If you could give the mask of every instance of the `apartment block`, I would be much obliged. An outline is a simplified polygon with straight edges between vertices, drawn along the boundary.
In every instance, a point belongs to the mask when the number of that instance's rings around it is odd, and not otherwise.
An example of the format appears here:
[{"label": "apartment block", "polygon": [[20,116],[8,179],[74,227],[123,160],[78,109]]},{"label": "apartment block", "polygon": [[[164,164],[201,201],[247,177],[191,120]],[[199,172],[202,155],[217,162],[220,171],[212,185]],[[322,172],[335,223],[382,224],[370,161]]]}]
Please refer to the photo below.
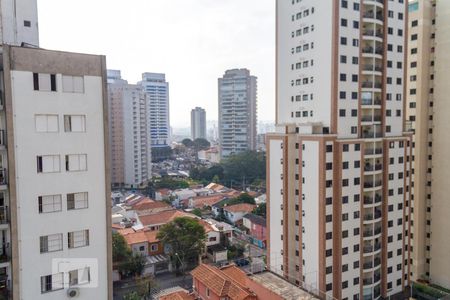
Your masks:
[{"label": "apartment block", "polygon": [[151,177],[151,149],[148,112],[148,103],[146,94],[142,90],[142,86],[135,84],[130,84],[125,80],[121,78],[120,70],[108,70],[109,125],[111,157],[111,179],[113,186],[138,187],[145,186]]},{"label": "apartment block", "polygon": [[407,2],[402,0],[321,1],[305,0],[277,0],[277,21],[276,132],[267,134],[268,256],[268,267],[292,282],[314,291],[323,299],[373,299],[386,298],[404,291],[410,284],[410,190],[412,133],[406,130],[404,122],[407,15]]},{"label": "apartment block", "polygon": [[206,112],[203,108],[197,107],[191,110],[191,136],[193,140],[200,138],[205,139],[207,138],[206,131]]},{"label": "apartment block", "polygon": [[450,36],[447,32],[450,27],[450,4],[446,1],[437,1],[431,0],[419,1],[409,1],[408,40],[407,106],[406,115],[410,128],[414,133],[412,146],[412,196],[413,212],[411,216],[412,229],[411,233],[412,249],[411,253],[413,262],[412,275],[414,280],[428,280],[435,284],[450,288],[450,262],[448,258],[450,247],[447,229],[450,225],[448,218],[450,212],[448,179],[450,175],[447,151],[449,146],[448,136],[449,128],[448,117],[450,110],[447,97],[449,90],[447,81],[450,68],[448,60],[448,54],[450,50]]},{"label": "apartment block", "polygon": [[170,121],[169,98],[169,84],[165,78],[165,74],[157,73],[142,73],[142,81],[137,84],[141,85],[147,97],[147,106],[148,126],[150,133],[151,146],[153,155],[152,156],[153,160],[159,160],[164,158],[164,149],[168,148],[170,144]]},{"label": "apartment block", "polygon": [[109,165],[107,149],[107,125],[106,71],[105,57],[3,45],[2,64],[2,93],[4,100],[2,107],[3,153],[1,157],[2,180],[1,191],[4,216],[2,227],[2,248],[4,261],[0,265],[0,271],[4,289],[11,291],[14,299],[61,299],[75,295],[82,299],[109,299],[111,295],[111,249],[109,184]]},{"label": "apartment block", "polygon": [[111,219],[107,112],[105,57],[39,49],[37,6],[36,0],[0,0],[1,11],[0,98],[0,299],[61,299],[77,297],[81,299],[112,299],[111,268]]},{"label": "apartment block", "polygon": [[248,150],[256,150],[256,137],[257,133],[256,128],[257,116],[256,112],[257,106],[257,77],[250,75],[250,70],[244,69],[234,69],[226,71],[223,77],[218,79],[219,109],[219,140],[221,157],[227,157],[227,156]]}]

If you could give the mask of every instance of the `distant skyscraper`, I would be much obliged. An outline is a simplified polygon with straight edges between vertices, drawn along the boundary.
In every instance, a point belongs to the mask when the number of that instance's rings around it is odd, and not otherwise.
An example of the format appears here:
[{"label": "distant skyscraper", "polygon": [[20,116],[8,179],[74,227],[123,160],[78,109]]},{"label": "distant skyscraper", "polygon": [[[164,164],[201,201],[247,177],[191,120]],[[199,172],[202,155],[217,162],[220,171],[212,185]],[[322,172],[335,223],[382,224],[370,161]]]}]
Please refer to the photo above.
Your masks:
[{"label": "distant skyscraper", "polygon": [[256,126],[257,116],[256,112],[257,90],[257,78],[250,75],[250,71],[246,69],[234,69],[226,71],[223,77],[218,79],[219,109],[219,136],[221,157],[225,157],[230,155],[248,150],[256,150]]},{"label": "distant skyscraper", "polygon": [[412,133],[404,130],[405,81],[407,16],[407,1],[367,0],[356,1],[316,0],[289,1],[277,0],[276,109],[276,132],[267,135],[267,212],[269,229],[267,251],[268,268],[297,284],[311,286],[319,290],[321,299],[385,299],[409,289],[411,265],[410,257],[411,227],[410,220],[411,194]]},{"label": "distant skyscraper", "polygon": [[169,147],[170,131],[169,92],[169,84],[165,79],[165,74],[157,73],[142,73],[142,80],[140,84],[147,96],[147,100],[148,104],[147,108],[148,128],[150,133],[152,153],[152,160],[158,160],[164,158],[166,151],[163,150]]},{"label": "distant skyscraper", "polygon": [[142,90],[142,86],[130,84],[121,78],[120,71],[114,70],[108,70],[108,95],[110,116],[109,120],[110,124],[111,173],[111,179],[113,186],[137,187],[147,183],[151,176],[151,147],[148,126],[146,94]]},{"label": "distant skyscraper", "polygon": [[426,279],[435,284],[450,288],[450,242],[448,230],[450,226],[450,203],[449,199],[450,189],[449,181],[450,175],[450,162],[448,152],[450,148],[449,128],[450,103],[449,99],[450,89],[448,82],[450,71],[450,63],[448,59],[450,48],[450,36],[447,31],[450,26],[450,1],[422,0],[409,1],[408,32],[408,59],[406,116],[411,129],[414,133],[413,140],[412,181],[411,185],[413,197],[411,202],[413,207],[411,238],[412,242],[411,255],[413,264],[412,275],[414,280]]},{"label": "distant skyscraper", "polygon": [[191,136],[193,140],[200,138],[206,139],[207,138],[206,133],[206,112],[203,108],[197,107],[194,109],[192,109],[191,114]]}]

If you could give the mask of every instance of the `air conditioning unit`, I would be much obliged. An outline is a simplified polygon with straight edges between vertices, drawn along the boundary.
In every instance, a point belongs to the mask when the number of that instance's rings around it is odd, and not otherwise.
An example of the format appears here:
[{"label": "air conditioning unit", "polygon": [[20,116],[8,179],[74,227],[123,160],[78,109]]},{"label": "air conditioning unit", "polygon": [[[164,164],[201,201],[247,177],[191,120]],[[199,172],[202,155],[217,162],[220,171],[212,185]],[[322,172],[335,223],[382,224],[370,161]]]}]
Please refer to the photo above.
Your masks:
[{"label": "air conditioning unit", "polygon": [[78,296],[79,296],[79,289],[75,288],[70,288],[67,290],[67,294],[68,298],[74,298]]}]

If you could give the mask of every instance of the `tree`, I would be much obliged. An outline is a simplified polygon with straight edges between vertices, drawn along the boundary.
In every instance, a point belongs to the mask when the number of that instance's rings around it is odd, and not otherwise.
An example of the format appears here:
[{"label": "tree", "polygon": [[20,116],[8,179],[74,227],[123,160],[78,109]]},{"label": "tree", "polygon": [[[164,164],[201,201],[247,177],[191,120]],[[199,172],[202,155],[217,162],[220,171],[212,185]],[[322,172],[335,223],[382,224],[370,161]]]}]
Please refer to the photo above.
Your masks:
[{"label": "tree", "polygon": [[213,183],[217,183],[221,180],[220,179],[218,175],[214,175],[213,179],[212,180]]},{"label": "tree", "polygon": [[221,164],[224,170],[224,176],[225,181],[231,181],[235,184],[244,183],[242,184],[251,183],[257,179],[266,179],[266,168],[265,155],[263,152],[249,151],[244,152],[230,156],[222,161]]},{"label": "tree", "polygon": [[185,147],[190,148],[194,146],[194,142],[190,139],[188,138],[186,138],[181,141],[181,142]]},{"label": "tree", "polygon": [[137,292],[132,292],[128,294],[123,297],[124,300],[142,300],[141,296],[139,296]]},{"label": "tree", "polygon": [[126,242],[124,237],[121,234],[117,233],[113,233],[112,236],[112,251],[113,261],[116,262],[123,262],[127,260],[128,260],[131,255],[131,251],[128,246]]},{"label": "tree", "polygon": [[193,214],[199,217],[202,217],[202,212],[199,208],[195,208],[192,212],[192,214]]},{"label": "tree", "polygon": [[141,276],[135,279],[136,286],[136,293],[141,297],[145,299],[151,295],[151,293],[152,289],[156,289],[157,288],[157,284],[152,276]]},{"label": "tree", "polygon": [[162,178],[154,181],[155,190],[156,189],[167,188],[172,190],[177,189],[183,188],[187,188],[189,187],[189,183],[183,180],[179,180],[173,179],[169,177],[164,177]]},{"label": "tree", "polygon": [[183,274],[187,262],[194,260],[202,253],[205,247],[206,235],[205,231],[202,225],[199,224],[198,220],[186,217],[181,217],[173,220],[173,221],[162,226],[156,237],[165,245],[168,245],[170,258],[175,267],[176,272],[179,273],[180,267],[182,268],[182,272]]},{"label": "tree", "polygon": [[242,193],[237,197],[233,198],[227,202],[227,205],[231,205],[238,204],[242,203],[255,204],[255,201],[253,197],[252,197],[247,193]]},{"label": "tree", "polygon": [[256,215],[258,215],[262,217],[266,218],[266,203],[263,203],[261,204],[254,209],[252,213]]},{"label": "tree", "polygon": [[198,138],[193,141],[193,147],[194,147],[196,151],[204,150],[210,148],[210,146],[211,146],[209,141],[203,138]]}]

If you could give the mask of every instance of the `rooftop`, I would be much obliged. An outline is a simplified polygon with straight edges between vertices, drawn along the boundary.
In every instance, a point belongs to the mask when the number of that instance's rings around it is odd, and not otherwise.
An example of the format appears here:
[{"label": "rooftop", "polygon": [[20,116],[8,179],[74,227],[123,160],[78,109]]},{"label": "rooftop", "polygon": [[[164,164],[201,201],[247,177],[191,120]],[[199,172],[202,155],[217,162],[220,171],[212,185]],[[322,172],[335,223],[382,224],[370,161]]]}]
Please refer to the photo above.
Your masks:
[{"label": "rooftop", "polygon": [[178,210],[172,209],[174,210],[159,211],[161,212],[151,214],[149,215],[145,215],[139,216],[139,219],[143,226],[162,225],[170,222],[176,218],[181,217],[189,217],[196,218],[196,216]]},{"label": "rooftop", "polygon": [[285,299],[302,299],[306,300],[313,299],[320,299],[292,284],[280,277],[270,272],[264,272],[262,273],[256,274],[250,277],[253,280],[257,282]]},{"label": "rooftop", "polygon": [[239,203],[241,204],[237,204],[229,206],[225,206],[224,209],[226,211],[235,213],[236,212],[245,212],[249,213],[253,211],[256,206],[256,205],[245,203]]},{"label": "rooftop", "polygon": [[257,224],[262,226],[266,226],[266,219],[260,216],[250,213],[245,215],[244,218],[250,220],[253,224]]}]

